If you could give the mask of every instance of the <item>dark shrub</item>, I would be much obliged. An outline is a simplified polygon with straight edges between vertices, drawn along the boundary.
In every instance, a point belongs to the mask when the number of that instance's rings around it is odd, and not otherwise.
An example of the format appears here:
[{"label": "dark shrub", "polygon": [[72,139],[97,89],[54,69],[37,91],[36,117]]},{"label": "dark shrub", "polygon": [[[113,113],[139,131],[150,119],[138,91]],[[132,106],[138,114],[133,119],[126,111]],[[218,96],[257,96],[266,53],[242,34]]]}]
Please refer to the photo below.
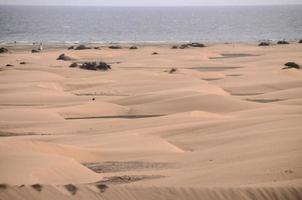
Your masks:
[{"label": "dark shrub", "polygon": [[257,46],[270,46],[270,43],[268,42],[262,42]]},{"label": "dark shrub", "polygon": [[11,67],[15,65],[10,64],[6,64],[6,67]]},{"label": "dark shrub", "polygon": [[189,45],[187,44],[183,44],[178,48],[183,49],[189,48]]},{"label": "dark shrub", "polygon": [[90,47],[86,47],[85,45],[80,45],[76,47],[75,50],[79,50],[92,49]]},{"label": "dark shrub", "polygon": [[132,46],[128,49],[133,50],[139,49],[135,46]]},{"label": "dark shrub", "polygon": [[34,184],[30,186],[32,187],[32,188],[39,192],[41,192],[43,187],[41,184]]},{"label": "dark shrub", "polygon": [[171,68],[173,69],[170,69],[169,73],[172,74],[176,72],[178,70],[175,68]]},{"label": "dark shrub", "polygon": [[68,192],[69,191],[72,195],[75,195],[76,194],[78,189],[77,188],[76,186],[72,184],[67,184],[69,185],[64,185],[64,186]]},{"label": "dark shrub", "polygon": [[95,186],[101,191],[99,192],[105,192],[108,187],[106,184],[99,184]]},{"label": "dark shrub", "polygon": [[80,68],[90,70],[97,70],[97,63],[95,62],[87,62],[83,63],[80,67]]},{"label": "dark shrub", "polygon": [[178,49],[178,46],[177,45],[173,45],[172,48],[173,49]]},{"label": "dark shrub", "polygon": [[111,69],[111,66],[104,62],[98,62],[100,63],[94,62],[87,62],[83,63],[80,67],[80,68],[90,70],[103,70],[105,71]]},{"label": "dark shrub", "polygon": [[153,52],[152,55],[158,55],[158,53],[157,52]]},{"label": "dark shrub", "polygon": [[30,52],[35,53],[39,53],[41,51],[34,49]]},{"label": "dark shrub", "polygon": [[111,66],[108,64],[104,62],[98,62],[100,63],[94,62],[85,62],[81,64],[76,63],[72,63],[69,67],[73,68],[78,67],[82,68],[81,69],[93,70],[97,71],[95,70],[101,70],[105,71],[111,69]]},{"label": "dark shrub", "polygon": [[70,50],[74,49],[74,46],[70,46],[69,48],[68,46],[68,50]]},{"label": "dark shrub", "polygon": [[0,49],[0,53],[8,53],[8,49],[7,49],[3,47],[1,48]]},{"label": "dark shrub", "polygon": [[21,66],[22,65],[26,64],[26,62],[20,62]]},{"label": "dark shrub", "polygon": [[290,43],[284,40],[280,41],[278,41],[277,44],[283,44],[281,45],[285,44],[289,44]]},{"label": "dark shrub", "polygon": [[62,54],[56,59],[58,60],[62,60],[67,61],[74,60],[70,57],[65,55],[66,54]]},{"label": "dark shrub", "polygon": [[73,68],[78,67],[78,64],[76,63],[72,63],[69,67]]},{"label": "dark shrub", "polygon": [[4,190],[8,187],[7,186],[6,184],[0,184],[0,190]]},{"label": "dark shrub", "polygon": [[109,46],[108,48],[113,49],[122,49],[122,47],[117,45],[111,45],[113,46]]},{"label": "dark shrub", "polygon": [[97,69],[102,70],[107,70],[111,69],[111,66],[104,62],[99,62],[98,66],[97,64]]},{"label": "dark shrub", "polygon": [[300,69],[300,66],[294,62],[289,62],[283,65],[287,66],[282,69],[290,69],[291,68]]},{"label": "dark shrub", "polygon": [[187,44],[192,47],[205,47],[205,45],[201,43],[194,42],[192,43]]},{"label": "dark shrub", "polygon": [[302,40],[300,40],[299,43],[302,43]]}]

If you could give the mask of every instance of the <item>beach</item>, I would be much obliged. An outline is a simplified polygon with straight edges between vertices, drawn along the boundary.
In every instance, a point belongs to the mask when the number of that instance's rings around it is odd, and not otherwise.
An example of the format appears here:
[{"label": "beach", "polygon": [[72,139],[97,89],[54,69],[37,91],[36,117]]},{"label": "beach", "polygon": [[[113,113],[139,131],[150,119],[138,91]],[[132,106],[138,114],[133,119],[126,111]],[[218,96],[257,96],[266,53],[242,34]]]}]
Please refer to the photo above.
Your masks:
[{"label": "beach", "polygon": [[[56,44],[45,44],[42,52],[32,53],[32,45],[11,44],[4,46],[9,51],[0,55],[0,200],[69,199],[142,199],[146,200],[165,199],[233,199],[290,199],[297,200],[302,198],[302,69],[283,69],[286,62],[294,62],[302,66],[302,44],[290,41],[290,44],[272,44],[268,46],[258,46],[258,43],[205,43],[205,47],[194,47],[194,45],[181,49],[179,43],[145,44],[141,43],[127,44],[114,44],[120,48],[109,48],[112,44],[84,44],[91,49],[78,50],[66,48],[72,45]],[[83,67],[69,67],[73,63],[81,64],[87,62],[105,62],[111,66],[106,70],[88,70]],[[62,54],[66,55],[68,60],[56,60]],[[128,49],[135,45],[137,49]]]}]

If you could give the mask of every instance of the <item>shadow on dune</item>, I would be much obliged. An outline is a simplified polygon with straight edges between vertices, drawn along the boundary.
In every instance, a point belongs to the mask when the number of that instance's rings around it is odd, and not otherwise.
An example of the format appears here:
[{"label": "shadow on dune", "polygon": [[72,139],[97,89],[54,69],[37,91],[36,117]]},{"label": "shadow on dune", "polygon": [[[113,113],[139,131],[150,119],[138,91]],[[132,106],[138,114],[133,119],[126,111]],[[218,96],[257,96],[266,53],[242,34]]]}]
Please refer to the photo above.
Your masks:
[{"label": "shadow on dune", "polygon": [[165,115],[117,115],[115,116],[99,116],[83,117],[68,117],[64,119],[67,120],[71,120],[88,119],[113,119],[117,118],[126,119],[134,119],[145,118],[160,117]]},{"label": "shadow on dune", "polygon": [[191,69],[205,72],[210,71],[223,71],[242,68],[244,67],[195,67],[191,68],[188,69]]},{"label": "shadow on dune", "polygon": [[260,56],[258,55],[248,54],[242,53],[232,53],[228,54],[221,54],[221,57],[209,57],[209,59],[220,59],[235,58],[249,57]]}]

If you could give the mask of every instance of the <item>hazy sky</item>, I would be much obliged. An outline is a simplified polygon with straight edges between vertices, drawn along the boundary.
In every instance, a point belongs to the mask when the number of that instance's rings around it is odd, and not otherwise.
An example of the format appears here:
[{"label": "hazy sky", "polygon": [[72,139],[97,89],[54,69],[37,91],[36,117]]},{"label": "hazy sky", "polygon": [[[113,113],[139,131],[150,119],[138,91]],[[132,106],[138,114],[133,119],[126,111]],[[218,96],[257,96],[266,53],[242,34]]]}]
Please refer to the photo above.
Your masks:
[{"label": "hazy sky", "polygon": [[89,5],[112,6],[178,6],[185,5],[183,6],[205,5],[260,5],[279,4],[277,5],[284,4],[302,4],[302,0],[0,0],[0,4],[28,5]]}]

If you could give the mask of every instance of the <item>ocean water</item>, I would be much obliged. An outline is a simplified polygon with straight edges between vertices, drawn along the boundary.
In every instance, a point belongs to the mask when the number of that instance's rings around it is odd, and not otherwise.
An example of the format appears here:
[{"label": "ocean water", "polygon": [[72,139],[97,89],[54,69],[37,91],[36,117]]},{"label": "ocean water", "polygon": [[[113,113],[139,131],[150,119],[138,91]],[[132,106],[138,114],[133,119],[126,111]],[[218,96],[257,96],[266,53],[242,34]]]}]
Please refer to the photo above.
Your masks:
[{"label": "ocean water", "polygon": [[282,39],[293,40],[302,39],[302,6],[238,6],[216,7],[106,7],[66,7],[50,6],[46,7],[38,6],[0,6],[0,42],[4,43],[13,41],[24,42],[134,42],[167,42],[190,41],[219,42],[250,42],[269,39],[274,40]]}]

